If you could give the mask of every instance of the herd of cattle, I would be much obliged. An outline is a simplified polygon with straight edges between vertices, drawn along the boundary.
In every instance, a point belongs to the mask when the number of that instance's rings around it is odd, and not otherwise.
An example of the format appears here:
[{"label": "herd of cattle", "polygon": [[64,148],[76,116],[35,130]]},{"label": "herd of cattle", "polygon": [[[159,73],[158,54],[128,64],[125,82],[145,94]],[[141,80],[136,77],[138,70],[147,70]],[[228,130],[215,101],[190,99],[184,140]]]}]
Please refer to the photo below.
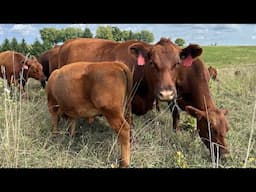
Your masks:
[{"label": "herd of cattle", "polygon": [[212,66],[207,69],[200,56],[204,50],[198,45],[192,44],[182,49],[166,38],[162,38],[155,45],[139,41],[116,42],[109,40],[90,38],[69,39],[61,45],[42,53],[38,60],[34,57],[28,58],[21,54],[13,51],[7,51],[0,53],[1,77],[7,79],[8,85],[15,84],[25,93],[24,87],[29,77],[39,80],[46,91],[49,111],[51,115],[52,131],[57,133],[59,120],[62,116],[71,120],[70,135],[75,137],[76,120],[81,117],[87,118],[90,123],[97,116],[101,115],[105,117],[110,125],[118,135],[121,146],[121,154],[120,167],[128,167],[130,163],[130,146],[132,138],[132,114],[143,115],[152,110],[155,104],[160,111],[159,102],[167,102],[173,117],[173,129],[179,132],[179,114],[180,108],[197,119],[197,128],[200,137],[212,154],[224,156],[228,151],[226,137],[228,126],[226,115],[228,111],[217,107],[211,94],[209,86],[210,78],[216,79],[217,72]]}]

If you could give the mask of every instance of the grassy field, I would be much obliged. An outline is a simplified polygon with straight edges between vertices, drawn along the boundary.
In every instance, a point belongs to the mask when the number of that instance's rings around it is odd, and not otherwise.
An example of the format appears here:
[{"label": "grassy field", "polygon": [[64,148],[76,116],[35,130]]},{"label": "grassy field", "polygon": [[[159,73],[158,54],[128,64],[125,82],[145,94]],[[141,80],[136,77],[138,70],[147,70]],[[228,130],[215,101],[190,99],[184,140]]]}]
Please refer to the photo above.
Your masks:
[{"label": "grassy field", "polygon": [[[131,148],[131,167],[144,168],[227,168],[248,167],[256,168],[255,126],[256,86],[256,58],[254,52],[256,53],[256,47],[204,47],[204,54],[203,58],[206,64],[217,68],[220,82],[210,81],[211,90],[217,104],[221,108],[225,108],[229,110],[228,118],[229,122],[228,142],[230,154],[226,161],[212,162],[207,149],[201,141],[195,128],[195,120],[182,112],[182,132],[177,134],[172,131],[172,119],[165,103],[161,103],[161,113],[154,110],[141,117],[134,116],[134,133],[135,141]],[[104,168],[117,167],[120,151],[116,135],[108,125],[103,117],[96,118],[95,122],[90,125],[84,120],[80,120],[77,137],[73,140],[66,135],[67,125],[63,122],[62,133],[56,136],[51,135],[50,116],[48,112],[46,98],[44,90],[40,88],[40,83],[30,78],[27,88],[30,96],[29,100],[17,98],[10,98],[8,92],[4,87],[4,81],[0,80],[0,98],[1,102],[0,109],[0,167],[31,168],[50,168],[54,167],[83,168]],[[237,76],[233,74],[238,70],[242,73]]]},{"label": "grassy field", "polygon": [[256,58],[255,60],[256,50],[256,46],[205,46],[203,51],[203,55],[202,57],[205,62],[207,65],[211,65],[218,68],[226,67],[231,65],[238,66],[236,65],[252,64],[256,64]]}]

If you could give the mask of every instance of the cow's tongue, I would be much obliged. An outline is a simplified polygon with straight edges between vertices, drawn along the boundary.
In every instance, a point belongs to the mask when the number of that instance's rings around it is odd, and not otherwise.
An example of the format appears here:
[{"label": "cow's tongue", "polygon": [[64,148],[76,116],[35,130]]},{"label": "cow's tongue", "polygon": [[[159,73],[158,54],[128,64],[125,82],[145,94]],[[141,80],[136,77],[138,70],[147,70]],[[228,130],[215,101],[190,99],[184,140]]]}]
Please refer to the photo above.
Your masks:
[{"label": "cow's tongue", "polygon": [[192,56],[190,55],[186,57],[183,61],[183,66],[190,67],[192,64]]},{"label": "cow's tongue", "polygon": [[138,65],[140,65],[141,66],[145,64],[145,60],[141,53],[138,55],[138,61],[137,59]]}]

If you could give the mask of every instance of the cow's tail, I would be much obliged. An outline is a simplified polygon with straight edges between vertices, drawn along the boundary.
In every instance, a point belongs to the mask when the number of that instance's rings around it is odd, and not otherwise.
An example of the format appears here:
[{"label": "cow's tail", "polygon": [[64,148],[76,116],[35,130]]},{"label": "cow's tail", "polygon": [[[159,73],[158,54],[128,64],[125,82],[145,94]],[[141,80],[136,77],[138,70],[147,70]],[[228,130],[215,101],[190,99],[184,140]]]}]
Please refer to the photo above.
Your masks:
[{"label": "cow's tail", "polygon": [[[126,84],[126,93],[124,109],[124,115],[126,120],[129,124],[132,131],[133,124],[132,123],[132,103],[133,95],[132,91],[133,79],[132,73],[128,67],[124,64],[116,63],[116,64],[120,65],[121,68],[123,73],[124,73]],[[130,135],[132,138],[132,135],[130,131]]]}]

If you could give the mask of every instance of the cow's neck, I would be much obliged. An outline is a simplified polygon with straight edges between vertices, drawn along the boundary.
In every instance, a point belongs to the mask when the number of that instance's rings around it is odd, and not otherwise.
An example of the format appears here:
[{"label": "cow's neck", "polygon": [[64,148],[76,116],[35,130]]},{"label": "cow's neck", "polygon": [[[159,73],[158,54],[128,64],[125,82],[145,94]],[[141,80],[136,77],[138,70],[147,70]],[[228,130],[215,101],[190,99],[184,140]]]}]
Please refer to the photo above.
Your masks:
[{"label": "cow's neck", "polygon": [[208,84],[208,82],[204,83],[205,82],[201,82],[201,84],[197,85],[192,93],[192,96],[193,102],[196,108],[200,109],[205,111],[207,106],[207,109],[214,108],[216,108],[213,98],[212,98]]}]

